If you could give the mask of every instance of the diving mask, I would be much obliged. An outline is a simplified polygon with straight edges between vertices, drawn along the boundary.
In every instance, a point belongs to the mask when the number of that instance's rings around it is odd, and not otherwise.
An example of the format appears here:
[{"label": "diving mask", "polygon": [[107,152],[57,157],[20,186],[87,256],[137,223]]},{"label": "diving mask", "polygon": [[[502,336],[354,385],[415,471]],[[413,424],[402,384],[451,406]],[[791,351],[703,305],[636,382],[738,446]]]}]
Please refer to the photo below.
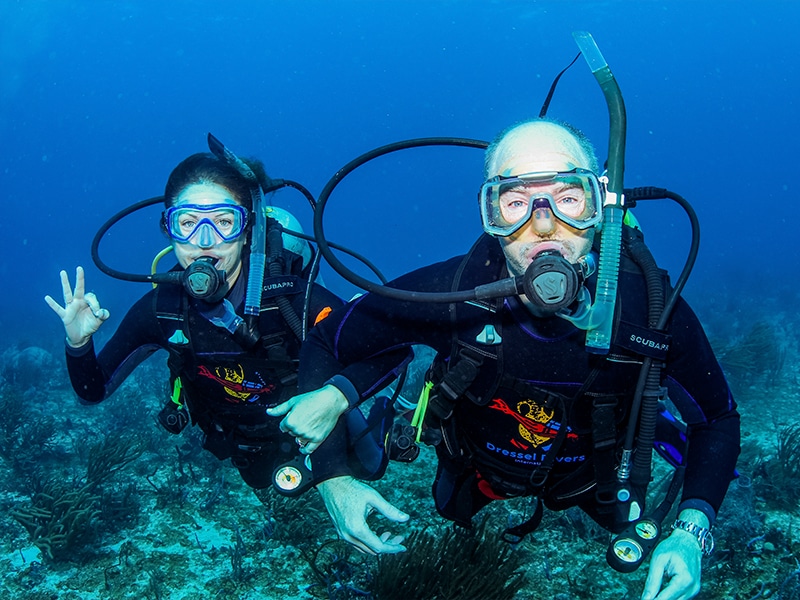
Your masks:
[{"label": "diving mask", "polygon": [[186,204],[171,207],[164,214],[164,221],[168,235],[174,240],[181,243],[192,243],[201,247],[209,247],[221,242],[231,242],[243,234],[248,221],[247,210],[241,205],[224,203],[208,205]]},{"label": "diving mask", "polygon": [[522,227],[538,209],[549,209],[556,218],[579,230],[587,229],[598,224],[602,218],[603,183],[594,173],[585,169],[577,168],[566,172],[537,172],[508,177],[500,176],[489,179],[482,185],[479,196],[480,207],[484,230],[491,235],[504,237],[512,234]]}]

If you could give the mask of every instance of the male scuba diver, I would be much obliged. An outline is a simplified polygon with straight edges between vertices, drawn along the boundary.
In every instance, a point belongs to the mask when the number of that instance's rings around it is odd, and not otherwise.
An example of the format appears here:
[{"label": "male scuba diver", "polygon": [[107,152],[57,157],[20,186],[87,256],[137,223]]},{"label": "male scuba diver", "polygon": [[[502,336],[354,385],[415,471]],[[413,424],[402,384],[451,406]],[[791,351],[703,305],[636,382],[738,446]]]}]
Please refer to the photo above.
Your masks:
[{"label": "male scuba diver", "polygon": [[[710,530],[730,483],[739,451],[739,415],[724,376],[695,313],[679,298],[661,334],[650,331],[648,308],[653,283],[646,280],[632,250],[642,236],[625,224],[617,285],[611,345],[607,353],[587,351],[584,321],[592,297],[600,293],[596,268],[606,184],[590,141],[572,125],[540,118],[504,130],[488,148],[479,200],[484,232],[466,255],[419,269],[388,283],[388,288],[434,294],[481,288],[512,276],[526,280],[518,292],[467,302],[419,302],[369,292],[334,312],[311,332],[301,352],[300,390],[312,390],[269,412],[285,414],[282,429],[323,444],[314,453],[315,479],[339,536],[370,554],[403,552],[402,539],[386,531],[378,537],[365,520],[373,510],[398,523],[410,518],[355,475],[347,457],[347,433],[341,416],[364,399],[370,383],[358,379],[361,361],[414,343],[429,346],[438,354],[429,372],[427,407],[416,421],[417,438],[434,445],[439,464],[432,492],[439,514],[467,528],[475,514],[492,501],[521,496],[534,497],[534,518],[505,533],[520,538],[536,529],[543,505],[555,511],[577,506],[608,531],[619,532],[638,517],[645,501],[618,483],[617,472],[630,427],[641,434],[631,417],[642,365],[650,360],[661,364],[660,380],[686,426],[687,449],[682,458],[685,477],[678,513],[670,534],[654,546],[643,599],[692,598],[700,589],[701,557],[714,547]],[[620,544],[615,550],[623,564],[637,544]],[[666,277],[657,270],[654,283],[663,295],[670,291]],[[389,435],[386,452],[403,455]],[[618,506],[623,500],[627,509],[622,517]],[[307,426],[313,412],[315,427]]]},{"label": "male scuba diver", "polygon": [[[303,234],[298,221],[286,210],[264,204],[264,193],[279,188],[256,159],[241,160],[209,134],[210,153],[197,153],[185,159],[170,174],[163,197],[162,230],[168,235],[178,263],[169,273],[140,276],[121,274],[123,279],[154,282],[158,285],[135,303],[98,356],[92,338],[109,316],[94,294],[85,292],[84,270],[78,266],[74,290],[65,271],[61,272],[64,306],[47,295],[46,302],[62,320],[66,330],[66,359],[72,386],[83,403],[96,404],[110,397],[136,366],[158,349],[169,351],[170,396],[157,418],[168,431],[177,434],[190,422],[204,431],[204,447],[220,460],[230,459],[248,486],[258,490],[272,486],[286,495],[297,495],[311,486],[310,461],[298,453],[299,441],[278,429],[278,419],[266,415],[265,409],[283,402],[295,394],[299,351],[305,332],[343,302],[322,286],[309,281],[313,251],[309,243],[296,235]],[[384,367],[373,383],[380,388],[387,371]],[[104,266],[95,252],[101,232],[95,240],[94,257],[99,266]]]}]

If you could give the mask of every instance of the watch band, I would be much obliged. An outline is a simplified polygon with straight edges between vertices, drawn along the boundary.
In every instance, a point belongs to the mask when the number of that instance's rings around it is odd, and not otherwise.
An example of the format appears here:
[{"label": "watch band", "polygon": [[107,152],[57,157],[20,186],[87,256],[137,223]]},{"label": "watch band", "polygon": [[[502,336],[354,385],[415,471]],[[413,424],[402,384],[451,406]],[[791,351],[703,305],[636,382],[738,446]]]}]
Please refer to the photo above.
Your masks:
[{"label": "watch band", "polygon": [[696,537],[701,548],[702,553],[707,556],[711,554],[715,545],[713,536],[710,530],[689,521],[678,519],[672,524],[672,530],[679,529],[686,531]]}]

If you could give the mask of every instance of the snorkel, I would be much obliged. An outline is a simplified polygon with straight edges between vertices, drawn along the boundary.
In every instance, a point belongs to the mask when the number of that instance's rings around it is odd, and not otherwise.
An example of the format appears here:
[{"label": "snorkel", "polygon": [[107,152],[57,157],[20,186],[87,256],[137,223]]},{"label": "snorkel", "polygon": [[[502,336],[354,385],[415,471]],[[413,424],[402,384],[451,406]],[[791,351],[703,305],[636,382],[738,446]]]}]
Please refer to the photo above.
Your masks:
[{"label": "snorkel", "polygon": [[623,220],[625,216],[623,184],[624,161],[626,137],[626,112],[620,88],[595,42],[589,32],[574,32],[573,36],[602,90],[608,107],[610,122],[606,193],[603,204],[603,216],[597,281],[595,300],[590,309],[573,316],[563,313],[557,315],[586,330],[586,350],[591,353],[606,354],[610,347],[617,289]]},{"label": "snorkel", "polygon": [[245,299],[244,318],[246,329],[243,333],[243,342],[249,347],[255,344],[260,336],[258,328],[258,319],[260,311],[266,260],[266,252],[267,226],[264,208],[264,195],[256,175],[249,166],[231,151],[218,139],[208,132],[208,143],[210,151],[218,158],[234,168],[247,180],[252,202],[252,209],[255,216],[255,222],[251,232],[251,245],[248,276]]},{"label": "snorkel", "polygon": [[[268,264],[270,277],[277,278],[284,276],[284,227],[278,218],[286,212],[279,209],[267,207],[264,200],[264,192],[276,190],[289,184],[297,188],[297,184],[280,180],[268,181],[267,189],[263,190],[255,174],[250,167],[229,150],[215,137],[209,132],[208,137],[209,148],[213,154],[233,167],[248,181],[255,220],[251,235],[250,261],[245,300],[244,316],[245,332],[233,332],[246,347],[252,347],[260,338],[258,324],[264,287],[264,275]],[[287,298],[281,294],[274,297],[280,312],[295,335],[302,341],[305,336],[305,321],[295,312]],[[291,235],[299,237],[299,232],[291,232]],[[310,285],[305,290],[310,293]]]}]

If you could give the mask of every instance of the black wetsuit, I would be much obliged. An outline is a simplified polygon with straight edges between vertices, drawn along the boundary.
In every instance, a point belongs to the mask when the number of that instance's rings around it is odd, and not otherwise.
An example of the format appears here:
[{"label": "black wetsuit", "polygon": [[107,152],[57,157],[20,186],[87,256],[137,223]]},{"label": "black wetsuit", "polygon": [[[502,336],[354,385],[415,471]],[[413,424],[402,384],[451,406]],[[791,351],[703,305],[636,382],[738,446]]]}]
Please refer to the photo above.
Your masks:
[{"label": "black wetsuit", "polygon": [[[285,461],[297,455],[297,446],[291,436],[280,431],[278,425],[281,419],[267,416],[264,410],[289,399],[296,391],[297,362],[301,344],[285,321],[273,299],[265,292],[262,302],[259,324],[261,339],[252,349],[244,350],[225,329],[212,324],[201,312],[209,307],[188,297],[180,287],[163,284],[142,297],[129,311],[112,337],[96,357],[92,342],[76,350],[67,345],[67,365],[73,388],[84,403],[95,404],[109,397],[139,364],[159,348],[171,351],[168,363],[173,379],[180,376],[184,400],[192,419],[205,433],[204,446],[220,459],[230,458],[248,485],[257,489],[269,486],[276,461]],[[316,283],[312,292],[308,327],[342,304],[342,300]],[[302,279],[295,278],[291,292],[286,295],[297,315],[302,315],[306,285]],[[242,316],[247,275],[243,273],[226,297]],[[385,385],[382,376],[386,374],[385,360],[374,376],[363,374],[376,388]],[[264,290],[270,288],[267,277]]]},{"label": "black wetsuit", "polygon": [[[502,382],[479,404],[462,398],[455,406],[451,422],[466,459],[456,459],[439,443],[439,472],[433,489],[437,507],[444,516],[459,521],[467,520],[457,499],[469,487],[473,513],[494,498],[507,496],[515,484],[524,485],[531,472],[544,460],[559,430],[566,421],[567,433],[557,452],[543,498],[554,509],[577,504],[591,513],[593,495],[588,492],[594,477],[591,412],[593,397],[616,397],[620,400],[615,409],[617,440],[622,440],[642,357],[614,343],[608,355],[589,354],[585,349],[585,333],[561,318],[535,319],[515,296],[501,301],[496,316],[484,309],[466,304],[403,302],[368,293],[335,312],[311,333],[301,353],[300,385],[303,390],[315,387],[338,372],[340,386],[347,394],[365,393],[356,365],[364,358],[411,343],[431,346],[445,362],[456,360],[452,349],[463,339],[476,346],[475,339],[489,323],[495,324],[502,341]],[[668,333],[672,335],[663,376],[672,401],[689,427],[687,468],[681,508],[703,509],[712,523],[732,478],[739,450],[739,416],[723,374],[697,318],[687,304],[680,300],[672,314]],[[460,277],[461,290],[507,277],[504,255],[497,240],[483,235]],[[619,279],[618,312],[622,321],[647,326],[646,290],[640,270],[629,261],[623,261]],[[389,286],[424,292],[449,292],[464,257],[457,257],[402,276]],[[340,427],[315,454],[317,480],[350,473],[341,460],[344,436]],[[541,390],[565,396],[564,405],[547,409]],[[576,394],[593,372],[594,379],[581,395]]]}]

